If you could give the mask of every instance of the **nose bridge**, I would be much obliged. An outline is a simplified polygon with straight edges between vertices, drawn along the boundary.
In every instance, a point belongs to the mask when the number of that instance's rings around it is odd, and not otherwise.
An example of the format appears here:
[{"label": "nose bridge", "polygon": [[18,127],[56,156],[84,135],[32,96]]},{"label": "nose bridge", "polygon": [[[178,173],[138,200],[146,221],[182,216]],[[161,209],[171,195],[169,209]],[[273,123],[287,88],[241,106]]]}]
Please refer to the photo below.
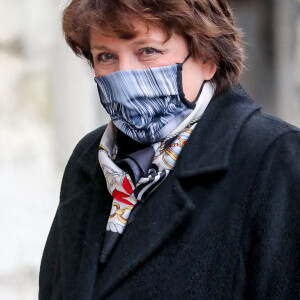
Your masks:
[{"label": "nose bridge", "polygon": [[134,54],[128,51],[121,54],[119,54],[119,56],[118,61],[119,59],[118,65],[118,69],[121,70],[126,70],[135,69],[139,68],[137,59],[136,58]]}]

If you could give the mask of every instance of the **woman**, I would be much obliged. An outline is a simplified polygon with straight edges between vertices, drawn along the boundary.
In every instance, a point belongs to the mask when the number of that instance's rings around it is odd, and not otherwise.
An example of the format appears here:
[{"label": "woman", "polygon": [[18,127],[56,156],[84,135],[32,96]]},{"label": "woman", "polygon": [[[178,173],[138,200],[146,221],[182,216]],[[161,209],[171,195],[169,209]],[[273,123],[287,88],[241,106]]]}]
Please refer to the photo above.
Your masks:
[{"label": "woman", "polygon": [[46,244],[40,270],[39,299],[300,299],[300,155],[300,134],[299,129],[261,112],[259,106],[251,100],[238,83],[243,61],[243,53],[238,31],[234,25],[232,13],[226,0],[73,0],[65,10],[63,26],[67,42],[76,54],[86,57],[94,69],[101,102],[113,120],[106,126],[96,129],[81,140],[70,158],[63,178],[60,203]]}]

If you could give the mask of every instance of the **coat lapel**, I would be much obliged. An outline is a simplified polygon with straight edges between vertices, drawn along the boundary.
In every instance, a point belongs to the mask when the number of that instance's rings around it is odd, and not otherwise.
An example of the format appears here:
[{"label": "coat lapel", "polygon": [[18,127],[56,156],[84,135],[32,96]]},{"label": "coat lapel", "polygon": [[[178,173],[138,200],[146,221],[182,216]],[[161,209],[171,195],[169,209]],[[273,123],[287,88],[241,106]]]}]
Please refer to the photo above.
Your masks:
[{"label": "coat lapel", "polygon": [[[249,99],[239,85],[233,92],[223,94],[212,100],[182,151],[172,172],[162,185],[141,205],[134,221],[128,225],[124,233],[106,265],[97,276],[98,278],[95,293],[101,299],[107,295],[147,260],[154,256],[164,244],[186,225],[195,204],[181,184],[182,179],[226,170],[230,160],[230,154],[235,141],[244,123],[258,110],[259,106]],[[63,205],[60,209],[60,213],[62,237],[62,258],[65,263],[63,274],[65,289],[69,291],[76,288],[76,299],[88,299],[92,297],[93,286],[96,276],[98,261],[107,221],[111,206],[111,198],[107,191],[104,177],[98,165],[97,156],[98,147],[85,154],[81,160],[81,166],[91,177],[91,185],[82,192],[82,199],[80,194]]]},{"label": "coat lapel", "polygon": [[[111,256],[105,268],[102,272],[95,287],[95,293],[101,300],[116,287],[121,282],[127,278],[138,267],[158,251],[160,247],[178,231],[184,224],[193,208],[193,204],[190,199],[186,196],[179,183],[174,176],[170,175],[155,193],[140,206],[139,210],[133,222],[128,225],[117,246]],[[172,184],[167,183],[172,181]]]}]

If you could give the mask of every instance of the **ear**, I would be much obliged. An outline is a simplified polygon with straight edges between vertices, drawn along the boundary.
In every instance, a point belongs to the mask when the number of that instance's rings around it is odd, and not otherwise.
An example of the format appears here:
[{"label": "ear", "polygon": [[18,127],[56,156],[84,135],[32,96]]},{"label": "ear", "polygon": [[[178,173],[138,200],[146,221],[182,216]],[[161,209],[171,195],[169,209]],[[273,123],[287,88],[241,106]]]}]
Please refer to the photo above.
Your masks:
[{"label": "ear", "polygon": [[214,76],[216,72],[217,68],[217,65],[211,61],[203,61],[201,62],[202,66],[202,71],[203,79],[207,81],[211,80]]}]

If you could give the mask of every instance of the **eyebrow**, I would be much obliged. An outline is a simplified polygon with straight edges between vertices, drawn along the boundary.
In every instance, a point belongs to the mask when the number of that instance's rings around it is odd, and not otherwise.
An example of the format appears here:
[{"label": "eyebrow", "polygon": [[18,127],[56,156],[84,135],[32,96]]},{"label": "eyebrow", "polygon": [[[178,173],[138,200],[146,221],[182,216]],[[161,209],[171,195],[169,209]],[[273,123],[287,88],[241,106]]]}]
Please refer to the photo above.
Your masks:
[{"label": "eyebrow", "polygon": [[152,38],[148,39],[142,38],[144,39],[139,39],[133,42],[132,44],[135,45],[140,45],[150,43],[156,43],[162,45],[164,45],[166,42],[166,40],[160,41],[161,40],[151,39]]},{"label": "eyebrow", "polygon": [[[137,39],[137,40],[132,42],[132,45],[135,46],[142,45],[150,43],[156,43],[160,45],[164,45],[167,41],[168,40],[164,40],[162,41],[150,38],[151,39],[143,38],[141,39]],[[113,50],[108,47],[103,45],[97,45],[93,47],[91,47],[91,51],[94,50],[108,51],[112,51]]]},{"label": "eyebrow", "polygon": [[106,51],[110,51],[112,50],[105,46],[100,45],[102,46],[96,46],[89,48],[92,50],[90,51],[95,50],[101,50],[102,52],[102,50]]}]

